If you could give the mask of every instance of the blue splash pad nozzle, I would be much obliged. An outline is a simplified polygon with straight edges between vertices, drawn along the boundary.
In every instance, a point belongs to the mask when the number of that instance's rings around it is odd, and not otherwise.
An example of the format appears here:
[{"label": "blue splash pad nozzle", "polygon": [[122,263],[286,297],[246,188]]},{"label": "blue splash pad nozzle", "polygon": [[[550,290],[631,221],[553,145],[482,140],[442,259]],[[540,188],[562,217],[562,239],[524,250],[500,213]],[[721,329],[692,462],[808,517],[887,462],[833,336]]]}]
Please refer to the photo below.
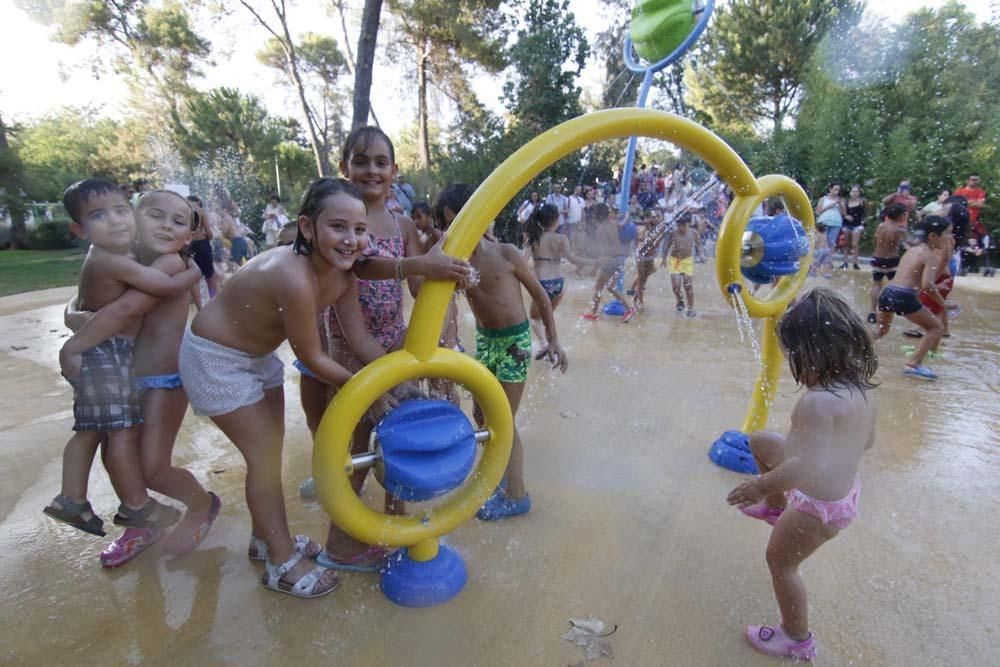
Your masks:
[{"label": "blue splash pad nozzle", "polygon": [[797,273],[800,268],[799,260],[808,254],[810,246],[809,237],[800,223],[786,213],[773,217],[753,217],[748,223],[742,239],[741,273],[747,280],[761,284],[770,283],[773,278]]},{"label": "blue splash pad nozzle", "polygon": [[446,493],[459,486],[468,476],[475,462],[476,450],[476,433],[468,418],[459,408],[445,400],[408,400],[393,410],[375,427],[382,458],[376,468],[377,476],[385,489],[396,497],[409,501],[425,501]]},{"label": "blue splash pad nozzle", "polygon": [[709,457],[715,464],[732,471],[745,474],[759,474],[759,470],[750,449],[748,436],[740,431],[730,430],[723,433],[711,446],[709,452]]},{"label": "blue splash pad nozzle", "polygon": [[386,597],[396,604],[407,607],[429,607],[444,603],[452,598],[462,590],[467,580],[467,572],[464,562],[455,549],[445,544],[440,544],[436,557],[427,561],[417,561],[411,558],[405,548],[392,555],[381,573],[380,588]]}]

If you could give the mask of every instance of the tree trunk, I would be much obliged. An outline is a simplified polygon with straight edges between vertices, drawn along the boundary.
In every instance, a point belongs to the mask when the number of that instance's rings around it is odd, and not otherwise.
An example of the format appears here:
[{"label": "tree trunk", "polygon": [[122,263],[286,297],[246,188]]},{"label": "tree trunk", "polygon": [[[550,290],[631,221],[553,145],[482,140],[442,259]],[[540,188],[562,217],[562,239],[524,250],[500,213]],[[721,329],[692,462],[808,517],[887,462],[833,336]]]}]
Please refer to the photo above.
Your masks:
[{"label": "tree trunk", "polygon": [[367,125],[370,111],[370,94],[378,29],[382,4],[382,0],[365,0],[357,52],[357,63],[355,69],[355,81],[353,103],[352,129]]},{"label": "tree trunk", "polygon": [[325,140],[321,141],[315,125],[314,117],[306,97],[303,83],[298,69],[297,56],[284,14],[279,14],[285,39],[286,55],[289,67],[289,72],[295,86],[306,122],[314,155],[318,175],[322,177],[328,175],[329,171],[328,152]]},{"label": "tree trunk", "polygon": [[418,165],[422,173],[426,175],[429,171],[431,166],[429,141],[427,95],[427,70],[429,58],[429,43],[425,37],[419,46],[417,62],[418,88]]}]

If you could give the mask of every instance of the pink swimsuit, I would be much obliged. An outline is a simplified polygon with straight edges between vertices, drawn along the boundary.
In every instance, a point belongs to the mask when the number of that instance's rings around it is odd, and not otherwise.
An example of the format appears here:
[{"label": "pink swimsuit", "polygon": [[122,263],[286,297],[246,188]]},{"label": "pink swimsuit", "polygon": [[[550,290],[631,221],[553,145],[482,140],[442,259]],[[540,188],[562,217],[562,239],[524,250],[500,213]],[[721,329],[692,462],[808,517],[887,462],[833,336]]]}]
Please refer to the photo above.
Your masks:
[{"label": "pink swimsuit", "polygon": [[790,507],[816,518],[825,523],[841,529],[845,528],[858,514],[858,505],[861,487],[860,477],[856,476],[853,486],[845,497],[836,501],[826,501],[814,499],[795,488],[784,492]]},{"label": "pink swimsuit", "polygon": [[[358,279],[359,299],[369,333],[388,351],[399,342],[407,327],[403,316],[403,301],[402,284],[395,280],[379,280],[375,281]],[[392,218],[396,224],[398,236],[383,238],[370,235],[368,256],[379,256],[393,258],[404,257],[405,249],[402,233],[394,213]],[[333,308],[328,311],[328,325],[331,338],[342,338],[342,333]]]}]

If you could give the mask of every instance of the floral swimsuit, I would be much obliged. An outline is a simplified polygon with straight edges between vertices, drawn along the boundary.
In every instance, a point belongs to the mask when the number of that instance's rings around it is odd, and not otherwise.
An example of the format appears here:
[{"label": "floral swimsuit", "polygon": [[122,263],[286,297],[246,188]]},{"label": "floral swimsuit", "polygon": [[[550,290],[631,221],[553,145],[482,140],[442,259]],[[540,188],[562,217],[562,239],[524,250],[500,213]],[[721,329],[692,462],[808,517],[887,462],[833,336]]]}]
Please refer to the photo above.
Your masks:
[{"label": "floral swimsuit", "polygon": [[[403,315],[403,302],[402,283],[395,280],[366,280],[358,279],[359,298],[367,329],[386,351],[394,347],[401,339],[406,327]],[[405,254],[404,239],[394,212],[393,219],[397,229],[397,236],[382,238],[371,235],[369,241],[369,249],[365,255],[395,258],[402,258]],[[328,329],[332,338],[344,337],[332,307],[328,311]]]}]

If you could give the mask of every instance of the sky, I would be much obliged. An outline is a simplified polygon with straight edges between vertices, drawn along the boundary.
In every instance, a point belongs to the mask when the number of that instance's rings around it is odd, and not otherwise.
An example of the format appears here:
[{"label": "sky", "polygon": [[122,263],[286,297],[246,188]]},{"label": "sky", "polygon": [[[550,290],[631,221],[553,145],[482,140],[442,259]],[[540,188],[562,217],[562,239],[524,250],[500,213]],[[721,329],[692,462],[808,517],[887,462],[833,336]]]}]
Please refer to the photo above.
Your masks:
[{"label": "sky", "polygon": [[[51,28],[35,23],[10,0],[0,0],[0,61],[5,64],[0,73],[0,110],[5,122],[25,122],[64,106],[95,106],[105,115],[116,117],[122,115],[127,95],[124,84],[112,74],[103,74],[95,80],[87,64],[96,49],[89,45],[71,47],[50,41]],[[215,63],[196,84],[200,90],[225,85],[259,96],[271,112],[277,115],[298,117],[296,100],[287,86],[279,85],[275,73],[259,64],[254,55],[268,35],[237,5],[230,16],[212,25],[199,26],[199,30],[213,42]],[[416,105],[415,85],[401,67],[391,64],[382,56],[376,62],[372,103],[382,125],[392,136],[414,123]],[[340,22],[326,13],[328,3],[308,0],[294,4],[289,12],[293,34],[309,31],[329,34],[341,41]],[[570,4],[579,22],[591,39],[608,24],[605,4],[597,0],[571,0]],[[872,0],[868,11],[896,21],[917,7],[939,7],[948,0]],[[499,112],[503,109],[499,99],[503,78],[482,76],[475,81],[475,89],[484,103]],[[592,57],[584,73],[582,87],[596,94],[603,78],[599,63]],[[989,19],[991,0],[965,0],[966,6],[981,20]],[[360,14],[361,0],[348,3]]]}]

